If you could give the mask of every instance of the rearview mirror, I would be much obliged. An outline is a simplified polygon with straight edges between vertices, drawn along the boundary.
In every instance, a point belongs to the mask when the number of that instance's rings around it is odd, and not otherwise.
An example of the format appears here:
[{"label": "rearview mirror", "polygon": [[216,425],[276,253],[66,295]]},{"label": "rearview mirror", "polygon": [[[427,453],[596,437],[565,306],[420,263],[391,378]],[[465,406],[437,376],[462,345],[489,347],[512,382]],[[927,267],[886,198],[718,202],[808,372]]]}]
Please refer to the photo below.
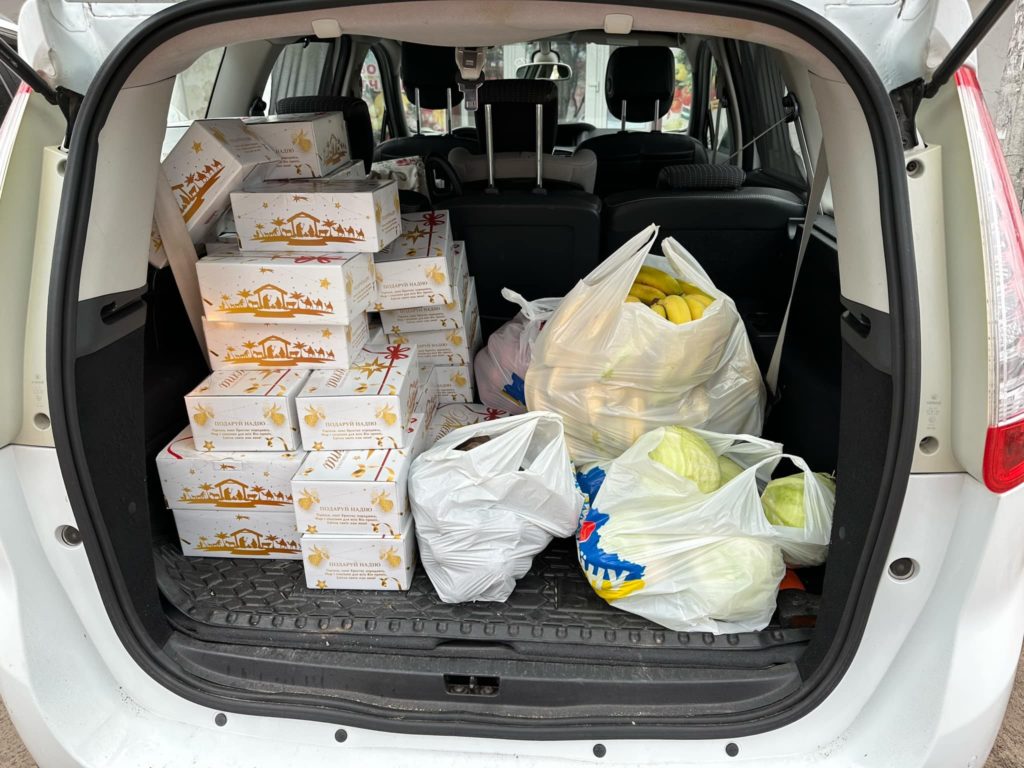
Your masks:
[{"label": "rearview mirror", "polygon": [[556,81],[567,80],[572,77],[572,69],[570,65],[559,62],[539,62],[520,65],[516,70],[517,79],[551,80]]}]

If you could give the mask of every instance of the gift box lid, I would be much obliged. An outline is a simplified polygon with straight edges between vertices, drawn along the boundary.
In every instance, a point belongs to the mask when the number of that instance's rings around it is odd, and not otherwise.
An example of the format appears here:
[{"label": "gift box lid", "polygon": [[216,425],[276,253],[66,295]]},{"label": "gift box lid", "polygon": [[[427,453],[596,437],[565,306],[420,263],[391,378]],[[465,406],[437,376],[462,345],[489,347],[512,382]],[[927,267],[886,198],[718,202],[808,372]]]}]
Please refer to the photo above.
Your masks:
[{"label": "gift box lid", "polygon": [[397,239],[386,248],[373,256],[375,264],[398,262],[412,258],[423,258],[427,257],[446,258],[450,263],[452,242],[448,211],[439,211],[402,214],[401,218],[402,232]]},{"label": "gift box lid", "polygon": [[346,194],[373,193],[390,186],[394,187],[397,196],[397,185],[393,180],[359,179],[328,177],[316,178],[269,180],[258,181],[244,186],[241,194],[261,193],[274,194],[280,193],[289,194]]},{"label": "gift box lid", "polygon": [[214,452],[196,446],[190,427],[186,427],[156,456],[157,463],[172,463],[176,461],[202,461],[223,470],[230,464],[250,464],[291,463],[298,467],[306,453],[302,451],[218,451]]},{"label": "gift box lid", "polygon": [[310,482],[350,482],[373,483],[393,483],[402,479],[411,460],[410,452],[400,449],[365,449],[363,450],[338,450],[310,453],[295,475],[295,479]]},{"label": "gift box lid", "polygon": [[349,369],[328,369],[313,371],[299,396],[303,398],[316,397],[398,395],[405,381],[411,376],[419,377],[415,347],[394,344],[377,347],[364,347]]},{"label": "gift box lid", "polygon": [[267,397],[292,397],[300,390],[308,375],[306,371],[289,370],[285,371],[275,370],[262,371],[244,370],[221,370],[213,372],[185,397],[217,397],[221,396],[262,398]]},{"label": "gift box lid", "polygon": [[268,251],[264,252],[244,251],[233,245],[206,256],[197,263],[204,266],[220,264],[264,266],[285,264],[330,266],[335,265],[341,266],[356,258],[364,258],[365,254],[358,252],[330,253],[289,251]]}]

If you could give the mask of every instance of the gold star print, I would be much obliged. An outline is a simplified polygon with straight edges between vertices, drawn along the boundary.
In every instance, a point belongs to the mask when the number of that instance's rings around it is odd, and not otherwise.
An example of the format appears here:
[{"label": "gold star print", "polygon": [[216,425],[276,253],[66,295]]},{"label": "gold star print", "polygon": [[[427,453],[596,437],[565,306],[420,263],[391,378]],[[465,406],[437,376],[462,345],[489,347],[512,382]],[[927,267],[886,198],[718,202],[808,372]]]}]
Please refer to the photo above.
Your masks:
[{"label": "gold star print", "polygon": [[208,451],[212,451],[214,448],[214,443],[208,440],[203,443],[203,448]]},{"label": "gold star print", "polygon": [[317,534],[318,532],[317,526],[315,525],[309,524],[311,525],[307,525],[306,533],[311,534]]},{"label": "gold star print", "polygon": [[403,235],[403,239],[415,244],[419,239],[427,236],[428,232],[416,226],[411,230]]},{"label": "gold star print", "polygon": [[263,473],[264,477],[270,477],[270,472],[266,470]]},{"label": "gold star print", "polygon": [[319,283],[322,288],[326,289],[330,287],[330,281],[326,278],[322,278]]},{"label": "gold star print", "polygon": [[274,272],[272,268],[264,267],[260,267],[259,270],[260,273],[270,273]]},{"label": "gold star print", "polygon": [[312,449],[315,451],[320,451],[324,449],[322,442],[318,441],[317,441],[313,443]]},{"label": "gold star print", "polygon": [[335,201],[334,206],[336,209],[340,209],[341,205],[340,202],[336,202]]},{"label": "gold star print", "polygon": [[329,329],[324,329],[322,332],[322,337],[325,338],[329,338],[333,335]]},{"label": "gold star print", "polygon": [[192,147],[193,151],[197,154],[203,151],[203,147],[201,143],[197,141],[193,143]]},{"label": "gold star print", "polygon": [[196,472],[195,468],[190,468],[189,470],[189,474],[192,475],[196,474]]},{"label": "gold star print", "polygon": [[316,588],[319,589],[324,590],[322,589],[327,589],[327,585],[325,581],[321,580],[317,580],[316,584]]},{"label": "gold star print", "polygon": [[263,202],[262,205],[263,208],[269,208],[269,203],[267,202]]}]

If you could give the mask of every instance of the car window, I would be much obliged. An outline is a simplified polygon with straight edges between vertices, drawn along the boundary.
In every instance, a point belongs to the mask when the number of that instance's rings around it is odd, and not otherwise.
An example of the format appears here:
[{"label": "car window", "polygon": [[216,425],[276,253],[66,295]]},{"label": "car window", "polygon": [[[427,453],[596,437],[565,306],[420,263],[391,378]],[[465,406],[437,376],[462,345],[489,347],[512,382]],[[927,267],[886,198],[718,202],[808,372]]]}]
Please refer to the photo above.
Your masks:
[{"label": "car window", "polygon": [[[561,62],[570,65],[573,75],[567,80],[557,81],[559,101],[558,119],[560,123],[589,122],[598,128],[617,128],[620,122],[608,110],[604,95],[606,65],[614,46],[602,44],[558,41],[552,44],[552,50],[558,54]],[[692,95],[692,79],[689,62],[683,49],[672,48],[675,59],[675,92],[669,112],[662,120],[662,130],[685,132],[689,126]],[[519,43],[489,48],[486,53],[484,73],[487,79],[515,79],[517,67],[531,62],[531,55],[539,47],[534,43]],[[420,116],[423,133],[439,133],[445,131],[445,109],[429,110],[424,109]],[[453,128],[474,126],[472,114],[458,105],[453,110]],[[402,98],[406,124],[410,131],[415,131],[416,113],[414,104],[406,97],[403,90]],[[364,63],[364,98],[367,79]]]},{"label": "car window", "polygon": [[716,60],[712,57],[710,67],[708,105],[710,134],[709,141],[709,147],[721,157],[728,159],[733,150],[732,134],[727,106],[728,93],[723,74],[719,68]]},{"label": "car window", "polygon": [[219,48],[207,52],[201,56],[189,67],[177,75],[173,88],[168,114],[168,124],[187,122],[207,116],[207,111],[224,53],[225,48]]},{"label": "car window", "polygon": [[318,95],[325,66],[331,52],[331,43],[327,41],[301,41],[284,46],[272,70],[263,98],[267,105],[267,114],[276,114],[276,105],[280,99],[292,97]]},{"label": "car window", "polygon": [[372,50],[368,50],[361,69],[362,97],[368,107],[374,134],[379,136],[386,109],[383,87],[383,82],[379,63],[377,57]]}]

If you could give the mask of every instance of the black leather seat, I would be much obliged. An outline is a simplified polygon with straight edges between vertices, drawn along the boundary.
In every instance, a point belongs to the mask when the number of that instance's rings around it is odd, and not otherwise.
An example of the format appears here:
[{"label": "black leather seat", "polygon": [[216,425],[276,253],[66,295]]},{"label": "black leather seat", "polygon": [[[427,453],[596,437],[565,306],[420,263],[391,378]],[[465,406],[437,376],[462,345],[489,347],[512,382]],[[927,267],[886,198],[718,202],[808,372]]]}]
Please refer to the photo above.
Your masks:
[{"label": "black leather seat", "polygon": [[[404,93],[411,103],[416,104],[416,91],[419,90],[419,104],[422,109],[446,109],[448,95],[450,91],[453,108],[463,101],[463,93],[458,89],[456,80],[458,72],[453,48],[403,43],[400,69]],[[378,146],[375,155],[375,160],[383,160],[418,156],[424,158],[434,154],[446,157],[451,150],[461,146],[472,152],[479,152],[480,148],[476,139],[452,134],[414,134],[388,140]]]},{"label": "black leather seat", "polygon": [[755,319],[777,329],[790,292],[796,250],[790,235],[790,221],[804,217],[805,203],[793,193],[779,189],[741,186],[744,172],[732,166],[697,165],[666,169],[660,176],[663,188],[619,193],[604,199],[604,226],[605,248],[611,252],[651,222],[660,225],[660,238],[673,237],[695,257],[715,283],[733,298],[745,319]]},{"label": "black leather seat", "polygon": [[[455,237],[465,240],[471,274],[475,275],[483,329],[488,334],[518,310],[500,296],[501,288],[510,287],[530,299],[564,294],[600,261],[600,198],[578,190],[550,189],[539,195],[529,190],[533,182],[526,185],[499,178],[496,193],[477,191],[451,200],[446,204],[451,212]],[[498,153],[533,152],[535,145],[536,104],[544,104],[543,143],[546,152],[550,152],[555,140],[557,92],[551,81],[506,80],[486,82],[481,88],[477,123],[481,137],[484,133],[484,104],[492,104],[493,149]],[[545,167],[559,159],[547,157]]]},{"label": "black leather seat", "polygon": [[[599,161],[595,192],[602,196],[628,190],[654,188],[658,174],[663,167],[674,164],[707,162],[706,150],[698,140],[685,134],[619,131],[615,133],[594,136],[581,142],[577,149],[594,151]],[[654,118],[656,106],[660,117],[668,113],[672,103],[675,85],[675,58],[668,47],[641,46],[616,48],[610,55],[606,71],[605,97],[609,111],[618,119],[622,119],[624,101],[626,122],[651,122]]]}]

